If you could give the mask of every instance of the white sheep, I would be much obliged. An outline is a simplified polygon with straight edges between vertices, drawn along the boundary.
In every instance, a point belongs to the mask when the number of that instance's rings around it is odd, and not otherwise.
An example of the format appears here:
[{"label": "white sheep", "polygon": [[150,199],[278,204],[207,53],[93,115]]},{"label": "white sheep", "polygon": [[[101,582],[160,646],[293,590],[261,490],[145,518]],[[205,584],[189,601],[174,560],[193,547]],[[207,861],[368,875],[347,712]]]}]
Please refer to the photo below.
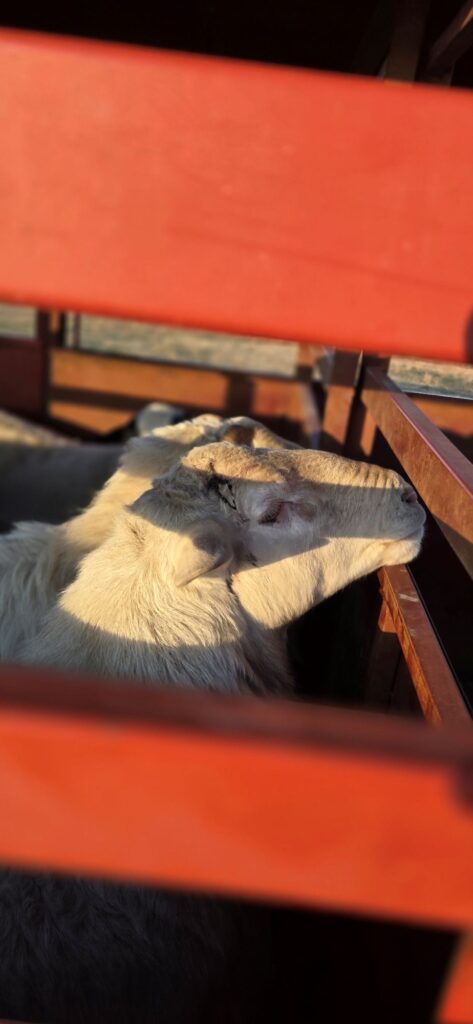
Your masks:
[{"label": "white sheep", "polygon": [[386,564],[411,560],[419,551],[425,515],[412,490],[397,473],[320,452],[251,449],[219,442],[192,449],[176,465],[116,518],[114,530],[108,540],[82,560],[79,574],[47,616],[38,637],[22,651],[21,659],[140,680],[152,685],[164,683],[230,690],[282,691],[292,684],[285,651],[285,628],[300,615],[353,580]]},{"label": "white sheep", "polygon": [[[0,661],[15,660],[19,648],[25,641],[34,637],[45,614],[51,608],[60,592],[74,577],[81,558],[103,542],[111,532],[117,511],[134,500],[148,488],[154,478],[165,472],[187,451],[196,446],[225,437],[236,443],[294,447],[290,442],[285,442],[256,421],[243,417],[224,420],[218,416],[208,414],[174,425],[160,428],[147,437],[133,439],[126,447],[118,468],[85,511],[63,524],[53,525],[36,522],[21,523],[11,532],[0,537]],[[72,468],[70,449],[65,447],[69,468]]]},{"label": "white sheep", "polygon": [[7,531],[14,524],[27,519],[51,523],[62,523],[91,501],[93,496],[115,470],[123,450],[123,444],[105,442],[81,443],[47,428],[24,420],[0,408],[0,530]]}]

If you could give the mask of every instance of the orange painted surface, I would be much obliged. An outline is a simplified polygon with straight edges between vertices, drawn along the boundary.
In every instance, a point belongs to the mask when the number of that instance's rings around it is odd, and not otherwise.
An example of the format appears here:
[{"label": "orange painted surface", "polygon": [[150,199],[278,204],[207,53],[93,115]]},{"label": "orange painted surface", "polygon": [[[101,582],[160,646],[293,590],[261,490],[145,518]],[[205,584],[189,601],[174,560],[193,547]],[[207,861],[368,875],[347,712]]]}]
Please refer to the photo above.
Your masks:
[{"label": "orange painted surface", "polygon": [[[371,740],[390,736],[390,725],[372,716],[350,716],[322,710],[321,719],[331,724],[324,743],[208,732],[205,728],[124,722],[117,719],[1,705],[0,716],[0,861],[172,884],[457,926],[473,923],[473,809],[456,764],[420,753],[424,736],[433,749],[443,744],[443,734],[426,735],[426,726],[407,725],[407,751],[420,742],[419,755],[386,756],[350,749],[347,730],[358,722]],[[225,725],[228,731],[233,704],[229,702]],[[256,719],[262,719],[261,702],[255,701]],[[308,721],[317,722],[317,712],[308,708]],[[239,702],[234,700],[237,728]],[[202,721],[207,705],[203,697]]]},{"label": "orange painted surface", "polygon": [[31,35],[0,32],[0,130],[3,150],[0,171],[0,298],[9,301],[334,344],[340,347],[466,360],[473,347],[473,189],[473,96],[460,91],[396,84]]},{"label": "orange painted surface", "polygon": [[473,1018],[473,933],[469,932],[459,940],[459,945],[446,981],[445,991],[441,1000],[439,1010],[435,1020],[437,1024],[472,1024]]}]

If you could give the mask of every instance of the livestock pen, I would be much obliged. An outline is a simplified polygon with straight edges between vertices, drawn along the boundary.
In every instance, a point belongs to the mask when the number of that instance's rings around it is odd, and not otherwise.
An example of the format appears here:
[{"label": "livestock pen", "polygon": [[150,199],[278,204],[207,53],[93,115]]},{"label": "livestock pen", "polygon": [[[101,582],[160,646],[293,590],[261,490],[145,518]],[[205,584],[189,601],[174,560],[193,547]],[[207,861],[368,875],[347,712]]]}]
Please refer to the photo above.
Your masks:
[{"label": "livestock pen", "polygon": [[[391,956],[386,924],[428,931],[425,947],[412,943],[411,973],[395,1009],[403,1018],[457,1024],[473,1021],[473,681],[471,676],[472,470],[467,448],[473,406],[462,399],[420,395],[395,383],[390,356],[469,363],[473,356],[473,326],[473,97],[467,91],[394,83],[3,30],[0,34],[1,212],[0,299],[38,309],[34,338],[0,337],[0,407],[83,441],[113,438],[147,402],[158,398],[194,413],[250,414],[294,440],[403,469],[428,510],[429,530],[424,552],[412,568],[389,566],[307,616],[295,637],[302,700],[294,702],[137,690],[85,678],[68,687],[60,676],[3,665],[0,673],[0,860],[3,864],[188,888],[306,909],[330,931],[330,914],[370,923],[370,936],[355,970],[367,969],[377,943]],[[292,378],[98,354],[66,342],[65,314],[69,311],[289,340],[300,345]],[[388,1001],[400,980],[377,962]],[[353,1012],[368,1020],[366,977]],[[432,956],[433,978],[421,956]]]}]

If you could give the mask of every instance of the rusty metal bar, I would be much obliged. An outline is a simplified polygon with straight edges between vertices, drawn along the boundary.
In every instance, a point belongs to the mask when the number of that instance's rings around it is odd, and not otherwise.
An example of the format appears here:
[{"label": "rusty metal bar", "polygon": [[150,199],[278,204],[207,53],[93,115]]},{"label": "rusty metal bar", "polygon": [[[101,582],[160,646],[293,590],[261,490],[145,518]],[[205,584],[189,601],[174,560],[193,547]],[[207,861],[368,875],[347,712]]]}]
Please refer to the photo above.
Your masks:
[{"label": "rusty metal bar", "polygon": [[0,818],[9,825],[0,831],[0,862],[26,866],[133,879],[319,906],[463,928],[473,926],[473,806],[471,800],[472,729],[428,729],[425,724],[287,702],[170,691],[157,692],[52,674],[3,669],[0,673]]},{"label": "rusty metal bar", "polygon": [[471,722],[469,713],[452,672],[431,624],[411,575],[406,566],[392,566],[381,569],[379,574],[383,598],[389,610],[413,684],[426,719],[433,724],[454,724]]},{"label": "rusty metal bar", "polygon": [[427,506],[436,519],[444,534],[469,574],[473,577],[473,466],[420,410],[408,396],[403,394],[381,371],[367,367],[361,394],[361,399]]}]

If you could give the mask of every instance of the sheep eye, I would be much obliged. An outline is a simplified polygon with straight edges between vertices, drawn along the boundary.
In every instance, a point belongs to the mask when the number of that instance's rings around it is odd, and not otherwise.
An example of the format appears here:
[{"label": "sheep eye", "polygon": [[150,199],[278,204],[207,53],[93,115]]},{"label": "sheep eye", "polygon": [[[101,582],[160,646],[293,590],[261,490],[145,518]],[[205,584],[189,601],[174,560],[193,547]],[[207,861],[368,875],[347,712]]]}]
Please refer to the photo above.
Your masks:
[{"label": "sheep eye", "polygon": [[283,502],[278,502],[268,510],[265,514],[258,522],[262,525],[272,524],[277,522],[283,507]]},{"label": "sheep eye", "polygon": [[233,510],[237,510],[237,506],[231,483],[228,480],[220,490],[220,495],[224,502]]}]

